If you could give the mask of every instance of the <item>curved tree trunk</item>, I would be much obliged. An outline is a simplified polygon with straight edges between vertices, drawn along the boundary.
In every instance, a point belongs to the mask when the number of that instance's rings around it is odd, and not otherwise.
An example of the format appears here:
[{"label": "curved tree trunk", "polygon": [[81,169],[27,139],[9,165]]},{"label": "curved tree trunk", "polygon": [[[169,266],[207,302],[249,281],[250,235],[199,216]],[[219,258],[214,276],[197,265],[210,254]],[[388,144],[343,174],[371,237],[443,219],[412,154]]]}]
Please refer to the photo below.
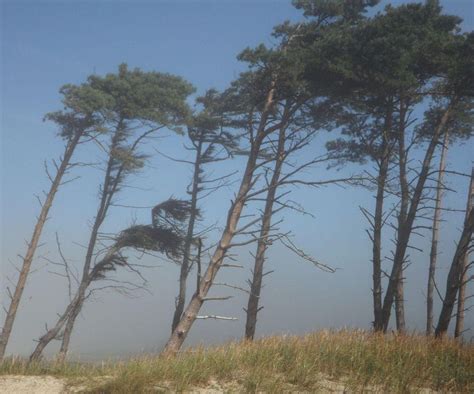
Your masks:
[{"label": "curved tree trunk", "polygon": [[438,249],[439,230],[440,218],[441,213],[443,181],[446,164],[446,158],[449,142],[449,133],[446,131],[441,152],[437,185],[435,207],[433,220],[432,237],[430,256],[429,270],[427,290],[427,310],[426,331],[426,335],[432,335],[433,331],[433,297],[435,281],[435,275],[437,259]]},{"label": "curved tree trunk", "polygon": [[26,282],[31,268],[32,263],[40,238],[43,229],[48,217],[49,212],[58,189],[66,172],[73,154],[78,144],[82,134],[77,131],[71,140],[67,143],[61,163],[57,170],[56,176],[52,181],[50,189],[42,206],[40,214],[38,218],[21,267],[17,283],[7,312],[0,339],[0,361],[3,359],[13,326]]}]

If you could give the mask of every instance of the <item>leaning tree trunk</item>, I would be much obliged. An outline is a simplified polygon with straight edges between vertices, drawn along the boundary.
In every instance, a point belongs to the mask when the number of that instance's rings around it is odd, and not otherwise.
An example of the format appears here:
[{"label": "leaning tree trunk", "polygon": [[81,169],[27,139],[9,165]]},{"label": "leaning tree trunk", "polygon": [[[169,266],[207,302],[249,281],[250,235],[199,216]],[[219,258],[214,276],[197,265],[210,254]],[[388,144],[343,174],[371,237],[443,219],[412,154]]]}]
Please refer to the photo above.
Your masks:
[{"label": "leaning tree trunk", "polygon": [[432,230],[432,238],[430,254],[429,272],[427,290],[427,310],[426,331],[426,335],[432,335],[433,331],[433,299],[435,280],[435,275],[438,250],[439,229],[442,200],[443,181],[446,164],[446,155],[448,150],[449,138],[449,132],[446,131],[441,152],[437,185],[435,206]]},{"label": "leaning tree trunk", "polygon": [[38,218],[21,267],[18,280],[7,312],[0,339],[0,361],[3,359],[13,326],[18,309],[30,270],[32,263],[39,241],[41,234],[48,217],[49,212],[58,189],[61,184],[62,179],[66,172],[73,154],[78,144],[82,134],[77,131],[72,138],[67,144],[65,150],[61,163],[53,180],[50,189],[42,206],[40,214]]},{"label": "leaning tree trunk", "polygon": [[[96,217],[92,228],[83,268],[83,272],[80,284],[78,290],[78,300],[76,306],[68,317],[68,320],[64,329],[60,351],[58,357],[64,361],[69,347],[70,340],[75,323],[86,299],[86,290],[95,278],[94,271],[91,267],[100,228],[105,220],[113,198],[120,187],[123,175],[126,171],[127,163],[122,161],[117,161],[114,153],[116,149],[120,144],[126,132],[126,122],[122,116],[118,122],[116,129],[111,141],[108,161],[104,177],[104,181],[101,193],[101,199]],[[151,128],[136,139],[129,149],[129,153],[133,153],[136,148],[144,137],[157,130],[157,128]],[[108,253],[112,253],[120,248],[118,244],[110,249]],[[115,167],[120,163],[118,168]]]},{"label": "leaning tree trunk", "polygon": [[[91,232],[83,268],[82,277],[75,296],[64,312],[59,318],[55,326],[41,337],[34,351],[30,357],[30,360],[39,359],[44,349],[52,340],[57,339],[60,331],[64,326],[64,331],[62,335],[62,341],[59,355],[59,359],[64,359],[67,353],[73,328],[77,317],[84,303],[86,291],[91,282],[90,269],[100,227],[105,219],[113,195],[117,189],[123,167],[120,167],[114,177],[112,175],[114,164],[114,157],[110,155],[108,161],[104,177],[104,183],[102,187],[102,192],[101,199],[96,217]],[[112,139],[110,150],[112,152],[119,143],[119,137],[118,132]]]},{"label": "leaning tree trunk", "polygon": [[406,220],[399,230],[392,269],[390,274],[389,281],[384,299],[383,308],[383,329],[385,333],[388,327],[397,284],[400,273],[403,268],[406,252],[419,206],[426,181],[428,177],[432,158],[440,136],[451,114],[451,109],[455,102],[454,99],[450,106],[447,108],[434,132],[425,154],[421,170],[419,174],[417,183],[414,190]]},{"label": "leaning tree trunk", "polygon": [[[467,250],[462,260],[461,271],[461,282],[459,288],[458,302],[457,307],[456,322],[454,336],[457,338],[461,337],[464,330],[465,301],[466,286],[468,279],[467,271],[468,269],[469,251]],[[466,211],[466,217],[473,208],[474,192],[474,167],[472,171]]]},{"label": "leaning tree trunk", "polygon": [[449,326],[457,296],[460,286],[463,274],[463,264],[465,256],[471,243],[474,230],[474,209],[471,209],[466,218],[461,236],[455,252],[447,278],[446,291],[441,312],[435,332],[435,336],[439,338],[446,336]]},{"label": "leaning tree trunk", "polygon": [[285,125],[280,129],[274,169],[267,194],[261,227],[260,236],[257,245],[257,249],[255,257],[252,281],[251,283],[247,309],[246,310],[246,316],[245,339],[254,340],[257,319],[257,315],[260,309],[259,306],[263,274],[263,268],[265,260],[265,253],[267,248],[267,244],[270,233],[272,216],[276,193],[285,156]]},{"label": "leaning tree trunk", "polygon": [[[403,229],[403,225],[407,219],[409,200],[409,189],[407,177],[405,139],[406,115],[407,105],[401,98],[400,103],[400,114],[398,135],[399,177],[400,187],[401,191],[400,210],[398,217],[398,231],[397,238],[401,237],[399,232]],[[396,279],[395,304],[396,326],[398,333],[405,333],[405,320],[403,270],[404,260],[402,263],[402,268],[400,269]]]},{"label": "leaning tree trunk", "polygon": [[245,171],[235,201],[232,203],[228,213],[227,221],[223,233],[204,275],[201,279],[199,287],[191,299],[179,323],[169,339],[163,351],[164,355],[173,355],[177,353],[184,342],[199,312],[212,285],[216,275],[220,268],[236,231],[239,220],[246,201],[246,197],[253,185],[253,177],[258,156],[260,152],[262,142],[266,135],[265,128],[269,113],[273,105],[273,100],[275,89],[275,83],[273,83],[267,95],[261,119],[248,157]]},{"label": "leaning tree trunk", "polygon": [[[60,351],[58,356],[60,360],[64,360],[67,354],[72,333],[75,323],[84,303],[86,291],[92,280],[90,269],[92,262],[100,228],[105,219],[113,197],[118,187],[123,169],[123,164],[114,176],[112,175],[114,164],[114,157],[111,153],[109,158],[105,175],[101,199],[98,211],[91,232],[83,268],[83,272],[80,284],[78,290],[78,300],[75,307],[69,316],[64,329]],[[119,130],[113,138],[111,146],[111,152],[115,149],[119,142],[121,129],[119,125]]]},{"label": "leaning tree trunk", "polygon": [[183,258],[180,270],[179,287],[179,292],[176,301],[175,310],[172,323],[172,332],[175,330],[181,319],[184,309],[186,297],[186,285],[190,267],[190,257],[197,211],[197,200],[199,188],[199,177],[201,161],[202,141],[199,141],[196,153],[196,157],[194,167],[193,181],[191,195],[191,213],[189,219],[188,226],[183,251]]}]

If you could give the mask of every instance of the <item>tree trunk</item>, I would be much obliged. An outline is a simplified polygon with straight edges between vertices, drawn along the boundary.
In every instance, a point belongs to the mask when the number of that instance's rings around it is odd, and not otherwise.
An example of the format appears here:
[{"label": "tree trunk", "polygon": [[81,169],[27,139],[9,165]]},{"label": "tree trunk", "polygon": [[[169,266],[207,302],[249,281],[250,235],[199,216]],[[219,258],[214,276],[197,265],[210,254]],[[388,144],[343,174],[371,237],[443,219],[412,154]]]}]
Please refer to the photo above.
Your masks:
[{"label": "tree trunk", "polygon": [[[464,330],[465,301],[466,286],[468,279],[467,271],[468,269],[469,251],[466,251],[462,260],[461,271],[461,282],[459,287],[459,291],[457,309],[455,330],[454,334],[455,338],[460,338]],[[472,171],[466,211],[466,219],[469,212],[473,211],[474,189],[474,167]]]},{"label": "tree trunk", "polygon": [[191,247],[194,233],[194,229],[197,212],[197,201],[199,186],[199,176],[201,160],[202,141],[199,141],[197,148],[194,168],[193,181],[191,195],[191,214],[189,219],[186,237],[184,245],[183,258],[180,270],[179,287],[179,292],[176,300],[176,304],[172,324],[172,332],[175,330],[182,316],[185,304],[186,296],[186,284],[190,266],[190,259]]},{"label": "tree trunk", "polygon": [[18,280],[8,309],[0,338],[0,361],[3,359],[13,326],[17,312],[30,270],[35,253],[38,246],[39,240],[55,196],[68,167],[73,154],[78,144],[82,134],[80,132],[76,132],[66,146],[63,158],[51,185],[50,189],[42,206],[40,214],[38,218],[21,267]]},{"label": "tree trunk", "polygon": [[260,309],[259,304],[263,274],[263,268],[265,260],[265,254],[267,247],[268,238],[270,234],[273,209],[277,189],[280,178],[281,170],[285,156],[285,125],[280,129],[274,169],[267,194],[259,239],[257,245],[257,249],[255,257],[253,273],[248,304],[246,311],[246,318],[245,339],[254,340],[257,319],[257,315]]},{"label": "tree trunk", "polygon": [[[60,337],[60,332],[65,326],[70,328],[67,331],[65,330],[62,336],[63,339],[58,357],[59,361],[64,361],[65,357],[66,357],[72,330],[75,320],[80,312],[86,299],[85,293],[90,283],[90,276],[87,282],[82,281],[76,294],[57,321],[54,327],[48,330],[38,341],[38,343],[30,357],[30,361],[36,361],[40,359],[43,351],[51,341]],[[102,260],[107,260],[121,249],[121,245],[115,244],[107,253]]]},{"label": "tree trunk", "polygon": [[80,291],[78,300],[75,306],[72,310],[67,320],[63,335],[61,346],[58,355],[58,361],[63,362],[66,358],[70,342],[72,331],[76,320],[81,310],[85,300],[84,295]]},{"label": "tree trunk", "polygon": [[29,360],[31,362],[37,361],[40,359],[45,348],[50,342],[58,337],[61,330],[74,308],[76,307],[78,299],[78,295],[77,294],[67,307],[65,311],[59,318],[54,327],[48,330],[44,335],[40,337],[36,346],[32,354],[30,355]]},{"label": "tree trunk", "polygon": [[[91,282],[90,270],[100,228],[104,221],[113,196],[117,188],[122,169],[119,169],[115,177],[112,176],[114,157],[110,154],[105,175],[101,199],[98,211],[92,229],[89,241],[83,268],[83,272],[78,291],[78,298],[77,305],[69,316],[64,331],[59,356],[59,358],[64,360],[67,354],[71,336],[77,317],[83,305],[87,288]],[[119,130],[113,138],[111,146],[111,153],[115,149],[119,140],[118,135],[122,127],[119,125]]]},{"label": "tree trunk", "polygon": [[199,288],[190,301],[179,323],[169,339],[163,351],[164,355],[173,355],[177,353],[184,342],[194,322],[207,294],[213,283],[215,277],[223,262],[227,250],[230,246],[246,201],[246,197],[253,185],[253,177],[258,156],[260,152],[261,145],[265,136],[265,128],[269,113],[273,105],[273,99],[275,88],[275,83],[273,82],[267,95],[259,126],[256,133],[247,162],[246,168],[235,200],[231,205],[228,214],[226,225],[217,247],[201,280]]},{"label": "tree trunk", "polygon": [[451,109],[455,102],[454,100],[446,110],[436,128],[426,151],[421,170],[418,179],[411,201],[410,208],[408,212],[406,220],[400,228],[395,251],[394,260],[383,304],[383,328],[385,333],[388,328],[396,287],[400,273],[402,270],[408,244],[413,228],[414,223],[426,181],[428,177],[432,158],[440,136],[451,114]]},{"label": "tree trunk", "polygon": [[463,274],[463,265],[465,256],[467,253],[472,237],[474,229],[474,209],[471,209],[466,218],[461,236],[455,252],[447,278],[446,291],[441,312],[435,332],[435,336],[439,338],[446,336],[449,326],[460,285]]},{"label": "tree trunk", "polygon": [[384,192],[388,171],[389,160],[382,160],[379,172],[377,186],[376,203],[374,217],[373,240],[373,292],[374,323],[374,328],[377,332],[382,329],[382,286],[381,251],[381,242],[382,234],[383,214]]},{"label": "tree trunk", "polygon": [[395,304],[396,322],[397,332],[400,334],[404,334],[406,330],[405,324],[404,303],[404,294],[403,271],[403,266],[399,273],[397,280],[396,292],[395,297]]},{"label": "tree trunk", "polygon": [[[399,179],[401,192],[400,207],[398,218],[398,231],[397,238],[400,238],[400,232],[407,219],[408,208],[410,195],[407,177],[405,139],[406,115],[407,105],[401,97],[400,102],[400,114],[398,135],[399,161]],[[395,305],[396,325],[398,333],[405,333],[404,299],[403,266],[404,262],[403,260],[401,269],[400,269],[396,278]]]},{"label": "tree trunk", "polygon": [[433,221],[432,238],[430,254],[429,272],[427,290],[427,310],[426,331],[426,335],[432,335],[433,331],[433,299],[435,280],[435,275],[437,259],[438,249],[439,230],[440,218],[441,213],[443,181],[446,164],[446,159],[449,143],[449,132],[446,131],[441,152],[437,185],[435,207]]},{"label": "tree trunk", "polygon": [[373,298],[374,320],[373,324],[375,332],[383,329],[382,322],[382,264],[381,251],[383,219],[383,215],[384,195],[390,160],[390,150],[388,136],[392,128],[392,109],[386,113],[385,126],[382,138],[382,155],[379,166],[379,173],[377,179],[377,185],[376,202],[374,215],[372,247],[373,256],[372,260],[373,266]]},{"label": "tree trunk", "polygon": [[[73,328],[77,317],[82,307],[85,300],[85,293],[91,282],[90,273],[90,269],[100,227],[104,220],[111,202],[111,199],[117,188],[119,182],[122,169],[120,168],[115,177],[112,177],[114,158],[110,153],[104,178],[104,182],[102,186],[101,199],[96,217],[91,232],[85,259],[83,269],[82,277],[76,294],[72,302],[67,306],[66,310],[60,317],[54,327],[41,337],[36,348],[30,358],[30,360],[39,359],[45,347],[53,340],[57,338],[60,331],[65,324],[60,351],[59,358],[64,360],[67,352]],[[119,143],[119,133],[121,129],[121,122],[119,122],[118,132],[113,136],[110,148],[111,153]]]}]

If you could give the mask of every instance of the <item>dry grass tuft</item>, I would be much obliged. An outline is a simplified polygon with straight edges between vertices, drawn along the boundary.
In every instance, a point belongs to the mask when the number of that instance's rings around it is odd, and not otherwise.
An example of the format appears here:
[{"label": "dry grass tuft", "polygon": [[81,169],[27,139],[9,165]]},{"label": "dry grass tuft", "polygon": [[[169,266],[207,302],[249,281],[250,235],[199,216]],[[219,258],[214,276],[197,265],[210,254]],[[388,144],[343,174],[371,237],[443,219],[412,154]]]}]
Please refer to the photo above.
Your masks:
[{"label": "dry grass tuft", "polygon": [[[154,356],[142,357],[119,363],[106,363],[100,366],[85,364],[44,362],[28,366],[22,360],[9,360],[0,365],[0,374],[52,375],[69,378],[71,382],[88,379],[95,383],[89,387],[89,393],[136,393],[154,391],[161,389],[179,391],[212,385],[221,387],[223,391],[268,392],[295,391],[312,391],[324,388],[331,384],[346,389],[359,391],[365,387],[376,391],[407,392],[428,389],[441,391],[474,392],[474,346],[449,340],[440,341],[422,336],[411,335],[403,336],[388,335],[384,336],[362,331],[319,331],[302,337],[290,336],[269,337],[253,342],[238,342],[211,348],[197,348],[183,352],[176,359]],[[99,376],[109,376],[97,386]]]}]

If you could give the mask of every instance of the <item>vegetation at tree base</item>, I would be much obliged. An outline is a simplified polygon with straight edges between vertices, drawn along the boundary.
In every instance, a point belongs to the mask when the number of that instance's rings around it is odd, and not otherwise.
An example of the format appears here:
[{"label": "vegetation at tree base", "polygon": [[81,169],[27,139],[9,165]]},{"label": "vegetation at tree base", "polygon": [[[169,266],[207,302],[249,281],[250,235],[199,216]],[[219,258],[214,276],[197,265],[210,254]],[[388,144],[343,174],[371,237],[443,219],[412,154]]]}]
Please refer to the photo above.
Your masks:
[{"label": "vegetation at tree base", "polygon": [[332,391],[348,391],[377,390],[381,392],[407,392],[431,389],[443,392],[470,392],[474,389],[472,375],[474,367],[474,349],[472,345],[464,346],[453,340],[438,341],[434,338],[412,335],[375,335],[369,332],[357,331],[320,331],[300,337],[294,336],[268,337],[251,342],[247,341],[232,343],[210,348],[192,348],[184,351],[174,358],[145,355],[125,361],[96,364],[45,362],[27,363],[19,359],[8,359],[0,366],[0,375],[48,375],[67,378],[72,388],[76,385],[86,387],[88,393],[116,393],[147,392],[151,390],[178,391],[207,388],[228,392]]},{"label": "vegetation at tree base", "polygon": [[[87,166],[101,172],[96,214],[92,219],[82,263],[76,276],[56,234],[59,262],[68,290],[62,312],[39,338],[28,362],[9,358],[0,363],[0,373],[49,374],[73,378],[79,375],[94,377],[112,376],[90,392],[140,392],[161,384],[178,391],[215,381],[247,391],[316,390],[325,378],[354,390],[372,386],[399,393],[421,388],[473,392],[474,351],[472,345],[447,339],[451,322],[456,319],[455,338],[462,338],[471,275],[474,225],[474,167],[471,176],[446,165],[448,148],[474,136],[474,32],[461,32],[461,17],[444,14],[438,0],[390,6],[376,13],[368,12],[378,0],[293,0],[305,18],[298,22],[285,22],[273,28],[273,46],[260,45],[242,50],[237,58],[248,67],[224,91],[210,89],[189,104],[194,87],[180,76],[119,66],[116,73],[89,76],[83,84],[61,87],[64,109],[45,116],[57,125],[66,146],[54,176],[46,169],[51,186],[42,205],[14,290],[6,289],[11,299],[0,338],[0,360],[3,360],[29,273],[53,202],[66,174],[76,167]],[[366,188],[374,197],[374,207],[361,207],[362,218],[368,221],[372,276],[372,332],[319,332],[302,337],[272,337],[254,342],[262,299],[268,249],[277,243],[287,247],[295,257],[337,276],[336,270],[298,247],[297,234],[284,228],[283,211],[307,214],[305,207],[288,197],[296,187],[313,189],[326,185]],[[65,363],[77,317],[92,294],[107,288],[126,295],[147,288],[146,269],[126,252],[131,249],[179,264],[179,284],[171,325],[171,333],[161,355],[98,367]],[[182,199],[171,197],[150,209],[150,223],[121,224],[123,230],[109,235],[103,229],[127,183],[146,166],[153,152],[191,168],[191,179]],[[248,294],[244,342],[208,349],[192,349],[179,353],[195,322],[201,319],[236,320],[233,316],[199,315],[208,301],[225,301],[233,295],[213,296],[216,286]],[[442,197],[449,189],[445,178],[447,173],[471,180],[465,218],[441,295],[435,284],[442,212],[459,209],[446,207]],[[431,252],[427,255],[426,336],[409,335],[404,284],[409,281],[410,249],[417,249],[413,238],[431,233]],[[235,192],[221,223],[206,227],[206,204],[216,190],[236,184]],[[252,269],[248,288],[237,283],[218,282],[219,271],[245,268],[236,259],[243,247],[252,248]],[[156,136],[171,130],[175,140],[185,137],[183,157],[172,157],[161,151]],[[216,164],[238,157],[246,164],[232,172],[214,176]],[[73,163],[78,148],[100,154],[101,163]],[[56,339],[61,342],[57,360],[49,363],[41,360],[45,348]],[[325,174],[324,167],[356,168],[358,172],[336,178]],[[137,282],[120,281],[112,274],[118,270],[134,274]],[[434,290],[440,295],[441,312],[436,320]],[[397,334],[389,333],[392,311]],[[190,285],[189,276],[195,270],[197,279]],[[383,240],[389,237],[394,241],[391,249]]]}]

